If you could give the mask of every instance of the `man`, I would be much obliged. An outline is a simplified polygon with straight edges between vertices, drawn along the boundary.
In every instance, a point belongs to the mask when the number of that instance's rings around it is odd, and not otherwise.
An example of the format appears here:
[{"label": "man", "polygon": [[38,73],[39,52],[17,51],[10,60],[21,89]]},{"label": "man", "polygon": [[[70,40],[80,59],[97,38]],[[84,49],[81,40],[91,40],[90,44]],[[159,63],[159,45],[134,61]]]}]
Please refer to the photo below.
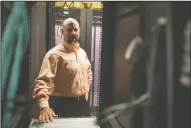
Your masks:
[{"label": "man", "polygon": [[87,116],[89,115],[88,97],[89,88],[91,84],[92,80],[92,76],[91,65],[87,56],[86,52],[80,48],[78,41],[80,35],[80,31],[79,24],[76,20],[72,18],[67,18],[63,23],[62,29],[62,33],[64,38],[59,44],[49,51],[48,51],[43,60],[39,75],[38,76],[35,81],[35,84],[33,96],[38,102],[41,110],[39,117],[40,121],[46,122],[53,121],[53,117],[58,115],[60,117],[76,117]]}]

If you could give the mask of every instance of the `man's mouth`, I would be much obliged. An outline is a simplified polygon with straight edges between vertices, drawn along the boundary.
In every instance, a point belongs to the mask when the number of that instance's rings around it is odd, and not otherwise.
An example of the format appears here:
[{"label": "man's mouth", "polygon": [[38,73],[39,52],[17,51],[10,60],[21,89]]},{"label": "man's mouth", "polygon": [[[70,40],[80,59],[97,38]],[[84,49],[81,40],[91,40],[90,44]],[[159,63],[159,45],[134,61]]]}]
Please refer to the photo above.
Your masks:
[{"label": "man's mouth", "polygon": [[69,44],[70,43],[75,42],[77,42],[77,37],[75,36],[69,36],[68,39]]}]

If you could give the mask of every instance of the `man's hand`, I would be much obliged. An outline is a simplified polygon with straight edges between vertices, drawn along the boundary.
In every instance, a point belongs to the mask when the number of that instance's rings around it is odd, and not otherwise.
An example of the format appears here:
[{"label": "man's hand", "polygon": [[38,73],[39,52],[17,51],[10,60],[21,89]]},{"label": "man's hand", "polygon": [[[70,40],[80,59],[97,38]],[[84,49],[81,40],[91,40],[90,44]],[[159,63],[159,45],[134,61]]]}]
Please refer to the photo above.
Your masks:
[{"label": "man's hand", "polygon": [[53,121],[53,117],[57,116],[51,108],[47,107],[43,108],[40,112],[39,120],[43,122],[47,122],[47,123],[51,121],[52,122]]}]

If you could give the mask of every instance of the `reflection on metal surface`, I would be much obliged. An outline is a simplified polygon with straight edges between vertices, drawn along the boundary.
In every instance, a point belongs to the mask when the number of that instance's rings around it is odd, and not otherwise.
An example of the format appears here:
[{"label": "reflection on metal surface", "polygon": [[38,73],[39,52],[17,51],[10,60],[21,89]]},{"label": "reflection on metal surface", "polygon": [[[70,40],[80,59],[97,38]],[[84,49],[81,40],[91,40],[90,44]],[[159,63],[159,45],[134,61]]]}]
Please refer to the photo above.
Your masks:
[{"label": "reflection on metal surface", "polygon": [[133,39],[129,44],[125,52],[125,58],[126,60],[130,60],[132,58],[133,54],[135,51],[137,47],[137,46],[141,44],[143,40],[142,39],[140,36],[137,36],[134,38]]},{"label": "reflection on metal surface", "polygon": [[191,26],[190,28],[191,21],[189,20],[186,25],[184,32],[184,39],[183,52],[182,59],[183,57],[182,62],[183,60],[181,69],[182,70],[181,73],[180,81],[182,85],[186,87],[190,87],[190,36]]},{"label": "reflection on metal surface", "polygon": [[[149,95],[148,93],[145,93],[136,100],[132,101],[134,102],[127,103],[123,103],[109,107],[103,111],[100,115],[99,123],[100,125],[101,126],[105,128],[123,128],[127,126],[129,126],[126,128],[131,128],[131,122],[134,108],[139,106],[143,106],[147,104],[147,102]],[[119,117],[126,117],[126,119],[124,120],[121,118]]]}]

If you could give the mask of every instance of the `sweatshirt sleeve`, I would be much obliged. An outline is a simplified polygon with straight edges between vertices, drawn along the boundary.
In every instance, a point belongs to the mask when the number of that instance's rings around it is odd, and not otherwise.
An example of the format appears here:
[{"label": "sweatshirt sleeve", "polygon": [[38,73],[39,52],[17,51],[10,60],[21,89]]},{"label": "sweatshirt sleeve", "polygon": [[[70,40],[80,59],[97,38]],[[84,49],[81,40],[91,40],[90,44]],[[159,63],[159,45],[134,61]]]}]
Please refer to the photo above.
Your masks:
[{"label": "sweatshirt sleeve", "polygon": [[58,59],[57,61],[56,57],[49,53],[47,53],[44,58],[42,63],[40,71],[38,76],[35,80],[35,84],[33,93],[33,97],[39,104],[40,108],[49,107],[49,101],[48,103],[49,96],[53,90],[54,88],[54,80],[58,67]]}]

